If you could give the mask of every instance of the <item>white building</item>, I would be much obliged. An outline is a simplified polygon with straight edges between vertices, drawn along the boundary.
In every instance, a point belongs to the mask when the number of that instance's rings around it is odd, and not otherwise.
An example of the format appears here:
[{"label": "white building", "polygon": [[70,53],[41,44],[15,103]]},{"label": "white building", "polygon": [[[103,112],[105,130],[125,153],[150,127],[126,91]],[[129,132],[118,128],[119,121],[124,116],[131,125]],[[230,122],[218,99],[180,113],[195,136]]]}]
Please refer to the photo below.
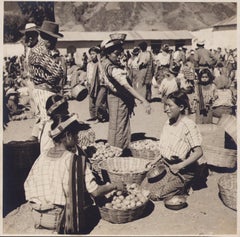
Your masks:
[{"label": "white building", "polygon": [[[175,46],[181,46],[185,45],[187,47],[191,47],[192,43],[192,38],[194,37],[189,31],[185,30],[181,30],[177,31],[120,31],[118,32],[127,34],[124,49],[133,49],[133,47],[138,45],[141,41],[146,41],[149,47],[160,46],[167,43],[171,47],[175,49]],[[89,48],[93,46],[100,45],[103,40],[108,39],[110,34],[115,32],[83,32],[77,31],[79,32],[61,32],[65,36],[58,40],[57,46],[60,51],[63,55],[69,53],[75,52],[78,55],[82,55],[83,52],[87,52]]]},{"label": "white building", "polygon": [[193,43],[193,47],[195,47],[198,40],[204,40],[205,42],[205,47],[209,49],[215,49],[218,47],[224,48],[231,49],[237,48],[237,16],[232,16],[234,17],[229,18],[214,25],[210,28],[202,29],[197,31],[193,31],[191,32],[194,36]]}]

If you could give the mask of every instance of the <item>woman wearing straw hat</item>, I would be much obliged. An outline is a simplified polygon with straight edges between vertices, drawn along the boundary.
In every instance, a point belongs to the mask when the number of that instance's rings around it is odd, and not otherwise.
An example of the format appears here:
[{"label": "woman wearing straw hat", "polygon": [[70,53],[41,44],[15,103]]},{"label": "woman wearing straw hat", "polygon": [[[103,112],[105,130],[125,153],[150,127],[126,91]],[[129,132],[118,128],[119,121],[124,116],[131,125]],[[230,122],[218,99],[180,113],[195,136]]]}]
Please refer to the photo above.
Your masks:
[{"label": "woman wearing straw hat", "polygon": [[105,40],[107,41],[102,42],[102,48],[105,55],[106,56],[102,63],[104,69],[104,73],[108,81],[106,83],[108,87],[108,95],[109,117],[109,124],[108,141],[110,145],[118,147],[123,149],[128,148],[130,141],[131,134],[130,125],[130,116],[133,111],[135,98],[141,102],[144,106],[147,113],[150,113],[151,109],[150,105],[146,99],[138,93],[134,89],[129,83],[127,78],[126,73],[121,66],[120,61],[123,51],[123,41],[118,39]]},{"label": "woman wearing straw hat", "polygon": [[121,183],[114,184],[98,185],[86,161],[86,157],[81,149],[77,146],[78,140],[78,133],[82,128],[82,124],[79,123],[76,116],[65,115],[55,119],[51,127],[50,135],[54,142],[55,146],[40,154],[32,167],[24,184],[26,200],[28,200],[32,210],[33,219],[35,224],[35,228],[47,228],[59,233],[73,234],[80,233],[88,233],[92,227],[91,225],[97,215],[96,211],[93,207],[93,197],[102,196],[114,190],[124,190],[125,186]]},{"label": "woman wearing straw hat", "polygon": [[30,77],[34,84],[33,96],[36,106],[39,110],[40,116],[40,123],[39,128],[40,132],[44,123],[48,118],[45,108],[46,101],[48,98],[50,96],[57,93],[61,93],[62,88],[62,84],[64,84],[65,78],[63,64],[59,62],[58,58],[55,57],[57,39],[64,36],[59,33],[59,29],[58,25],[54,22],[48,21],[44,21],[42,25],[38,30],[40,33],[40,42],[37,46],[33,48],[29,54],[28,61]]}]

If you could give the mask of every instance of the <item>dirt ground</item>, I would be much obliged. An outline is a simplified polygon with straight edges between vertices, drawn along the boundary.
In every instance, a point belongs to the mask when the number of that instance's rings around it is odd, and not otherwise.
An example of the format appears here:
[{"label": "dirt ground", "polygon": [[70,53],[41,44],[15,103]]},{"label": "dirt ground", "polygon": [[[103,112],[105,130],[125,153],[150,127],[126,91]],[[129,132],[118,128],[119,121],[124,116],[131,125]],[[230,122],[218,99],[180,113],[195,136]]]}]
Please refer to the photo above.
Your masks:
[{"label": "dirt ground", "polygon": [[[97,225],[89,235],[159,235],[178,235],[182,236],[189,235],[228,235],[237,235],[237,212],[224,206],[218,195],[218,180],[225,173],[219,173],[211,170],[207,183],[208,187],[197,191],[193,191],[187,200],[188,204],[187,208],[177,211],[170,210],[164,207],[163,202],[153,202],[153,209],[142,218],[138,220],[124,224],[112,224],[101,219]],[[144,111],[142,105],[138,105],[135,109],[135,115],[131,119],[132,136],[141,135],[144,137],[152,137],[159,138],[162,127],[167,118],[163,111],[163,105],[159,102],[152,102],[152,115],[147,115]],[[34,119],[10,122],[8,128],[4,131],[3,138],[4,143],[14,140],[26,140],[30,135]],[[224,147],[224,131],[220,128],[214,130],[215,126],[203,126],[199,126],[203,136],[203,143],[213,145],[217,147]],[[78,113],[81,120],[85,120],[89,118],[88,107],[88,101],[86,98],[83,102],[70,101],[70,111]],[[91,125],[96,133],[96,139],[107,139],[108,123],[99,123]],[[14,233],[14,225],[11,228],[4,228],[8,231],[3,234],[9,234]],[[42,232],[37,232],[38,236]],[[17,232],[16,234],[25,234]],[[32,234],[37,234],[34,231]],[[32,233],[24,232],[28,234]]]}]

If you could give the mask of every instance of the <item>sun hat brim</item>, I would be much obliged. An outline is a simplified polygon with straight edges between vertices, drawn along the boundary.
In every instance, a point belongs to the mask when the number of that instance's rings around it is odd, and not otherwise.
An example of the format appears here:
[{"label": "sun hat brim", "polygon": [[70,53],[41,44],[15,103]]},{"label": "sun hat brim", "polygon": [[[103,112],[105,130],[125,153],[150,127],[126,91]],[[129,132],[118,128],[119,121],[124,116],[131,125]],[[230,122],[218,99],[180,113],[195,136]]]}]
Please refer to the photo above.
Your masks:
[{"label": "sun hat brim", "polygon": [[59,108],[59,106],[65,103],[67,103],[67,100],[64,98],[60,100],[55,103],[47,110],[47,113],[50,117],[54,111],[58,108]]},{"label": "sun hat brim", "polygon": [[49,130],[49,134],[51,138],[55,138],[59,136],[61,134],[67,130],[71,130],[77,132],[84,130],[86,130],[90,128],[89,124],[86,124],[78,121],[77,116],[75,113],[74,115],[69,118],[65,121],[61,123],[54,129],[50,131]]},{"label": "sun hat brim", "polygon": [[42,32],[51,36],[51,37],[58,38],[62,38],[65,36],[63,34],[59,33],[55,34],[51,32],[46,30],[42,30],[40,27],[38,30],[40,32]]},{"label": "sun hat brim", "polygon": [[27,32],[38,32],[38,28],[36,27],[32,27],[27,29],[21,30],[19,31],[23,34]]}]

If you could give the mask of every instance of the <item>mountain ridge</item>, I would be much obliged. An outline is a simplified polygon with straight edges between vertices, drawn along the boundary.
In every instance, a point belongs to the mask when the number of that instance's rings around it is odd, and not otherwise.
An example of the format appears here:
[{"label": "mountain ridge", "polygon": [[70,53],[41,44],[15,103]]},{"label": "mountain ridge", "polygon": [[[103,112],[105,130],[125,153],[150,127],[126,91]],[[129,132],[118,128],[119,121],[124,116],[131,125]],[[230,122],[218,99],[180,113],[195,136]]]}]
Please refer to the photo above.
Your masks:
[{"label": "mountain ridge", "polygon": [[72,31],[76,30],[83,31],[108,31],[131,30],[183,30],[183,29],[191,31],[210,27],[215,24],[234,15],[236,15],[237,9],[236,3],[226,2],[222,3],[210,2],[207,3],[203,2],[135,2],[56,2],[55,7],[55,16],[56,20],[60,25],[61,31]]}]

